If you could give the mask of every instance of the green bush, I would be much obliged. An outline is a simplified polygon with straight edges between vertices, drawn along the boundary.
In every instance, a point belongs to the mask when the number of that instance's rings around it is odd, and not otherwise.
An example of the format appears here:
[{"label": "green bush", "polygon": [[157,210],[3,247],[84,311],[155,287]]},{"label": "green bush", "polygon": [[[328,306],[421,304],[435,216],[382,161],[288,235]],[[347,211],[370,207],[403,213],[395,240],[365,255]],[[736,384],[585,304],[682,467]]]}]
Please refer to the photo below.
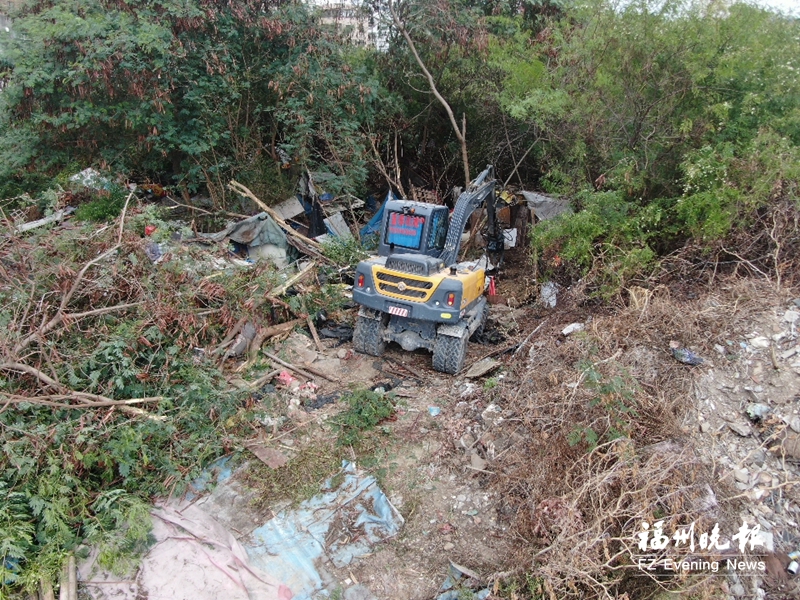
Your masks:
[{"label": "green bush", "polygon": [[130,192],[118,186],[113,186],[109,191],[104,190],[93,193],[94,199],[78,207],[75,213],[75,219],[82,221],[103,222],[112,220],[119,216],[124,207],[126,199]]}]

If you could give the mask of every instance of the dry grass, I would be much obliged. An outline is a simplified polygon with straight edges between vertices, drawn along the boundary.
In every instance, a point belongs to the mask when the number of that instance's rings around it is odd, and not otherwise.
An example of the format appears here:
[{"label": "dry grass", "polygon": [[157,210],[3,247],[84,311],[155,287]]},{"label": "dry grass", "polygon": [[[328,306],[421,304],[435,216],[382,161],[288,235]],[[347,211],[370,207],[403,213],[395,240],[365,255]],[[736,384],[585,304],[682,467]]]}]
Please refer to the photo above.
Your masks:
[{"label": "dry grass", "polygon": [[[537,335],[529,362],[517,366],[515,377],[500,389],[501,402],[517,414],[512,424],[523,439],[492,468],[500,475],[493,481],[505,504],[502,511],[520,541],[513,574],[525,573],[538,582],[538,592],[527,597],[582,598],[648,597],[663,589],[691,590],[699,597],[714,592],[714,580],[702,574],[678,575],[661,572],[644,573],[634,562],[637,552],[635,536],[643,523],[663,519],[666,533],[694,522],[698,531],[709,531],[717,521],[724,530],[727,520],[709,486],[712,474],[684,440],[683,419],[693,404],[695,370],[674,360],[668,350],[672,338],[709,359],[714,356],[713,344],[722,344],[762,311],[765,303],[777,300],[774,283],[762,279],[717,278],[715,288],[693,295],[661,285],[653,289],[631,288],[614,313],[593,318],[584,332],[565,338],[559,333],[570,317],[552,323]],[[669,558],[681,558],[671,544]]]}]

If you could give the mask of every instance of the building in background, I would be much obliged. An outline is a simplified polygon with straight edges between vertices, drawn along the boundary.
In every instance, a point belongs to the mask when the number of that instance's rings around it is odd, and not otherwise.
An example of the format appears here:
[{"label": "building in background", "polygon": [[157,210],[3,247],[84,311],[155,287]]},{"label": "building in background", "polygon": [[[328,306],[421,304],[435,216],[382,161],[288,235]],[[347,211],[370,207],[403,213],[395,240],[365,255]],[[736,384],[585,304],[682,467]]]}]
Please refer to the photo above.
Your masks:
[{"label": "building in background", "polygon": [[372,13],[360,3],[350,2],[336,2],[328,0],[310,0],[309,3],[317,8],[320,13],[322,23],[334,27],[343,35],[347,37],[355,44],[367,46],[375,46],[377,42],[377,31]]}]

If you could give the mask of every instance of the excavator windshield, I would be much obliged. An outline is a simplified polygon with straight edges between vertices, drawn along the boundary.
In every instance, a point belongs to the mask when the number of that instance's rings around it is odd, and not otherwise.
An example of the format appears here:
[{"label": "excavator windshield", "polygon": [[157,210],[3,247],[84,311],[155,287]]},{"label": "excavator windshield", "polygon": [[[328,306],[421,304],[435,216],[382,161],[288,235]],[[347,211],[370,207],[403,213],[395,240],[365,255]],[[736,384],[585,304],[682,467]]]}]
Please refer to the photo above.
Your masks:
[{"label": "excavator windshield", "polygon": [[396,246],[408,249],[419,250],[421,244],[423,231],[425,224],[425,217],[401,212],[390,212],[387,221],[387,228],[385,238],[387,244]]}]

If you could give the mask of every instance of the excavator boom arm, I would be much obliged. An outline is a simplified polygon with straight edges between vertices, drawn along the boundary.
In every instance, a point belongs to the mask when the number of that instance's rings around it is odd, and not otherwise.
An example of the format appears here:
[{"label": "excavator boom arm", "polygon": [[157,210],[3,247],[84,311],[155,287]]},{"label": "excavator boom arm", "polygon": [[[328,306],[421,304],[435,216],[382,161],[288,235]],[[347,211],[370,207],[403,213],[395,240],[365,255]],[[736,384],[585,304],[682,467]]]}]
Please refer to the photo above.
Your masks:
[{"label": "excavator boom arm", "polygon": [[458,260],[461,242],[461,238],[468,220],[475,210],[486,203],[490,247],[497,244],[496,237],[503,235],[498,232],[496,215],[495,192],[496,182],[493,177],[493,166],[488,166],[470,185],[458,198],[452,214],[444,248],[440,257],[446,266],[454,265]]}]

